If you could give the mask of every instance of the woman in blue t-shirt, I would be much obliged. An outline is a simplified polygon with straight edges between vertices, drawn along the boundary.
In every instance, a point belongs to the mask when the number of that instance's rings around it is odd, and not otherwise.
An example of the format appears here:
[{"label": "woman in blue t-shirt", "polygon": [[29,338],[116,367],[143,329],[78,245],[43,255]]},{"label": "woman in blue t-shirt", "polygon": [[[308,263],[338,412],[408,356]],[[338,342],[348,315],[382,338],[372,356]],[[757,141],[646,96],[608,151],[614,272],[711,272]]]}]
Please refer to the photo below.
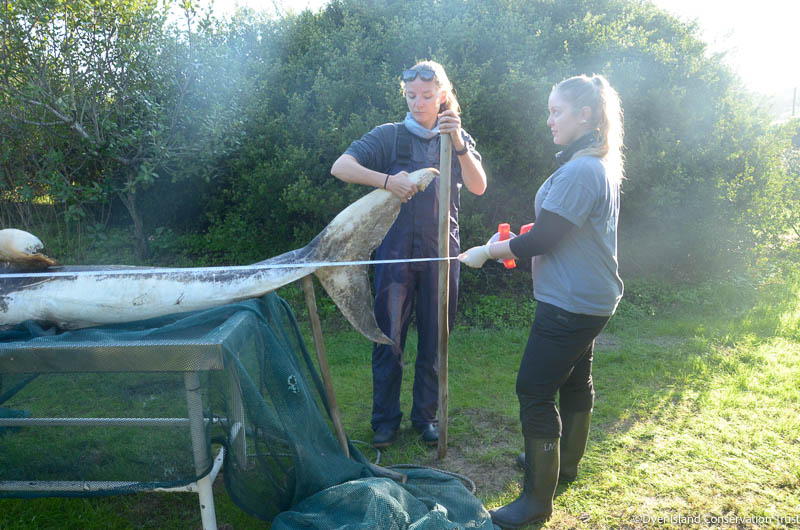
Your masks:
[{"label": "woman in blue t-shirt", "polygon": [[549,125],[555,143],[566,148],[556,155],[561,167],[538,189],[534,204],[536,223],[529,232],[513,239],[472,248],[458,258],[469,267],[480,267],[488,259],[533,257],[534,296],[538,303],[533,324],[516,382],[525,451],[521,458],[525,470],[523,492],[515,501],[492,512],[493,521],[503,528],[514,528],[550,517],[554,492],[559,479],[568,481],[576,479],[578,464],[585,450],[594,398],[591,371],[594,341],[615,311],[623,291],[623,284],[618,273],[617,238],[620,186],[623,177],[622,146],[622,112],[617,93],[602,75],[572,77],[556,85],[549,96]]},{"label": "woman in blue t-shirt", "polygon": [[[460,110],[452,86],[440,64],[426,60],[403,72],[401,86],[409,109],[404,121],[380,125],[357,140],[333,164],[331,173],[341,180],[389,190],[403,202],[400,213],[376,252],[376,260],[438,257],[438,176],[423,192],[408,180],[408,172],[427,167],[439,168],[440,134],[449,134],[452,142],[450,225],[450,256],[460,253],[458,227],[459,191],[463,183],[470,192],[480,195],[486,190],[486,176],[473,140],[461,127]],[[375,266],[375,317],[380,328],[393,341],[393,345],[375,344],[373,348],[373,403],[371,424],[374,431],[373,446],[386,447],[393,441],[402,418],[399,402],[403,368],[403,351],[412,310],[417,310],[418,347],[410,420],[427,444],[436,444],[438,440],[437,408],[438,404],[438,262],[415,262],[411,263],[379,264]],[[456,308],[459,262],[453,262],[450,269],[449,321],[452,326]]]}]

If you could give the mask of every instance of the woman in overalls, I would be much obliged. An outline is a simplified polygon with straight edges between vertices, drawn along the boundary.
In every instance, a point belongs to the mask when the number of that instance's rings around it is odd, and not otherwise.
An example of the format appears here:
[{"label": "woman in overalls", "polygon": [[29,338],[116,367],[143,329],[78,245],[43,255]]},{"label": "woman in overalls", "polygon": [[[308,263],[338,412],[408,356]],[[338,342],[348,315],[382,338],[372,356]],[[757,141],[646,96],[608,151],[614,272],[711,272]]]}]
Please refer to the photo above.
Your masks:
[{"label": "woman in overalls", "polygon": [[[440,168],[440,134],[449,134],[452,142],[450,225],[450,256],[460,253],[458,224],[459,194],[462,184],[474,194],[482,195],[488,183],[474,141],[461,127],[460,109],[451,84],[442,66],[434,61],[424,61],[403,72],[401,85],[409,110],[402,122],[382,124],[358,139],[333,164],[331,173],[342,181],[389,190],[403,202],[399,215],[376,252],[376,260],[438,257],[438,177],[423,192],[408,180],[407,173],[426,167]],[[420,432],[424,442],[435,445],[438,441],[438,322],[438,262],[417,262],[375,265],[375,318],[383,332],[393,341],[393,345],[375,344],[373,348],[373,408],[371,424],[374,431],[373,446],[386,447],[393,441],[402,418],[399,402],[403,368],[403,352],[412,311],[416,311],[418,344],[411,414],[411,425]],[[450,264],[449,322],[452,327],[456,309],[459,263],[455,261]]]}]

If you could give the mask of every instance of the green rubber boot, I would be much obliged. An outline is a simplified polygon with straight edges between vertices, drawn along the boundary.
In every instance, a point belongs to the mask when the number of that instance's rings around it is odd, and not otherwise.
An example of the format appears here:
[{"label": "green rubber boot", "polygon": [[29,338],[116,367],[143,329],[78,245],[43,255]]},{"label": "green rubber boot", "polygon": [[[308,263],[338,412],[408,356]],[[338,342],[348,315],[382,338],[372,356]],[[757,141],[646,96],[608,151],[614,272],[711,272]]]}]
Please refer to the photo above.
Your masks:
[{"label": "green rubber boot", "polygon": [[[592,411],[587,411],[562,413],[562,436],[560,444],[560,466],[559,481],[566,482],[573,482],[577,477],[578,465],[585,451],[589,433]],[[525,451],[517,456],[516,463],[520,468],[525,469]]]},{"label": "green rubber boot", "polygon": [[528,524],[548,519],[552,513],[553,507],[553,498],[558,481],[560,446],[558,438],[546,439],[533,439],[525,438],[526,461],[522,494],[514,501],[507,505],[490,512],[493,523],[503,528],[520,528]]},{"label": "green rubber boot", "polygon": [[577,478],[578,470],[578,465],[585,452],[589,433],[592,410],[572,412],[573,411],[562,412],[562,435],[560,447],[561,453],[561,463],[559,480],[566,482],[572,482]]}]

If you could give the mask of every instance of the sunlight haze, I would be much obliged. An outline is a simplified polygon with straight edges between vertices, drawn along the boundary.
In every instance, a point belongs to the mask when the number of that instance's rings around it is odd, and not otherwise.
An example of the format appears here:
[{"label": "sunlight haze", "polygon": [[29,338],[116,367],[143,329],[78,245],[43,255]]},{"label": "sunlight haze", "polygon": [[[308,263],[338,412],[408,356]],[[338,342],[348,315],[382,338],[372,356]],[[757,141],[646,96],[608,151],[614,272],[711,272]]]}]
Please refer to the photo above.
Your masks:
[{"label": "sunlight haze", "polygon": [[[739,74],[748,89],[767,95],[779,95],[785,98],[795,87],[800,86],[800,69],[796,55],[800,47],[800,0],[761,0],[757,2],[732,2],[728,0],[653,0],[653,3],[685,21],[696,21],[711,53],[725,53],[725,62]],[[270,11],[276,8],[284,12],[299,12],[307,8],[315,11],[327,4],[325,0],[214,0],[214,12],[219,15],[228,15],[234,12],[237,6]],[[210,1],[202,0],[201,6]]]}]

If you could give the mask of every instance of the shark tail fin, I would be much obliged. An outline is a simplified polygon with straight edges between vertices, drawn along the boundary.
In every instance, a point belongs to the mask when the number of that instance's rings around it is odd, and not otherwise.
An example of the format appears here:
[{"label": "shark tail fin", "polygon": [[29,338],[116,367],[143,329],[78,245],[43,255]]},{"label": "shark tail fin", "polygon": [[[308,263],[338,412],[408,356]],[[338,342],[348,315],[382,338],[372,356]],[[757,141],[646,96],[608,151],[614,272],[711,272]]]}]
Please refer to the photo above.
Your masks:
[{"label": "shark tail fin", "polygon": [[[315,274],[328,294],[348,321],[361,333],[373,342],[384,344],[392,344],[391,340],[383,333],[377,324],[372,306],[372,297],[367,266],[363,265],[355,265],[343,267],[326,267],[318,269]],[[365,302],[370,303],[365,307]]]},{"label": "shark tail fin", "polygon": [[[379,189],[371,192],[342,210],[303,250],[308,261],[359,261],[368,260],[373,250],[381,243],[397,217],[401,207],[401,201],[388,191]],[[374,342],[388,344],[393,343],[376,324],[370,283],[366,265],[319,267],[315,273],[328,294],[349,322],[361,333]],[[411,173],[407,177],[423,190],[439,173],[436,169],[426,168]]]}]

